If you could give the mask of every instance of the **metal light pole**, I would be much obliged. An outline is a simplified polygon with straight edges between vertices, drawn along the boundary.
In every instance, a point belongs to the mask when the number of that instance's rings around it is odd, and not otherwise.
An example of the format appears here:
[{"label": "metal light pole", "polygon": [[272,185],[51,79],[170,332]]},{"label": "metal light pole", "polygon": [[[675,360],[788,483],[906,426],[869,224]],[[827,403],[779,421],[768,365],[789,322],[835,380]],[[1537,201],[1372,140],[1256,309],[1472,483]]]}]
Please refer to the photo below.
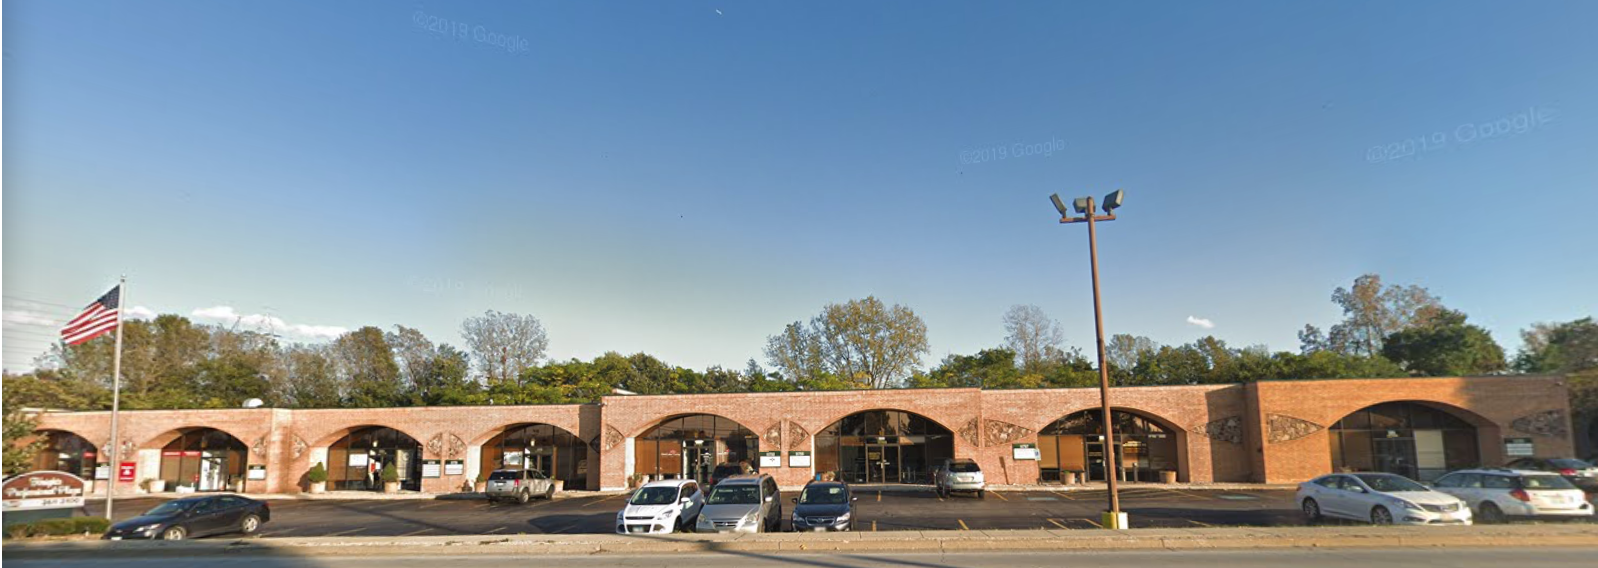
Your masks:
[{"label": "metal light pole", "polygon": [[1105,215],[1098,215],[1092,196],[1074,199],[1074,208],[1079,217],[1073,217],[1057,194],[1051,195],[1051,200],[1061,216],[1060,224],[1084,222],[1088,224],[1090,240],[1090,259],[1096,333],[1102,416],[1103,448],[1105,464],[1104,471],[1108,489],[1109,515],[1104,518],[1104,527],[1112,529],[1125,529],[1118,498],[1118,464],[1119,458],[1113,432],[1112,412],[1109,397],[1109,374],[1105,363],[1106,355],[1096,249],[1096,222],[1116,220],[1113,210],[1121,206],[1125,191],[1117,190],[1106,197],[1103,206]]}]

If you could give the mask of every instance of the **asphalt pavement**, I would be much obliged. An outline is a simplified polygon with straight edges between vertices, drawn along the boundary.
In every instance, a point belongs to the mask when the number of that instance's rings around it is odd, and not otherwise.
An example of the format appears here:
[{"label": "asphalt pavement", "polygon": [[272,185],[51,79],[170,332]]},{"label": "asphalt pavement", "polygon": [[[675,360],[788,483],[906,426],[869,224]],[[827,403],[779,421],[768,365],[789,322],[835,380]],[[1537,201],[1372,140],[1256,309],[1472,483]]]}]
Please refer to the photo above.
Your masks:
[{"label": "asphalt pavement", "polygon": [[[529,534],[612,534],[615,515],[625,504],[626,494],[594,495],[569,494],[550,501],[534,501],[525,505],[461,499],[270,500],[271,520],[261,531],[262,537],[504,535]],[[958,494],[943,499],[928,489],[900,488],[885,490],[859,488],[856,506],[856,531],[1031,529],[1098,529],[1100,511],[1108,507],[1104,490],[1044,491],[988,491],[985,498]],[[1122,509],[1129,513],[1133,528],[1186,528],[1220,526],[1283,526],[1304,524],[1288,490],[1190,490],[1159,487],[1133,487],[1121,490]],[[130,518],[166,500],[152,498],[118,499],[116,519]],[[784,530],[790,529],[787,514],[797,493],[783,493]],[[92,501],[86,510],[95,514],[103,505]]]},{"label": "asphalt pavement", "polygon": [[[1174,566],[1200,568],[1258,568],[1290,566],[1297,568],[1345,568],[1351,566],[1445,566],[1455,568],[1563,568],[1593,565],[1593,549],[1529,548],[1312,549],[1308,548],[1225,551],[1055,551],[1043,552],[787,554],[740,552],[622,556],[541,556],[535,562],[570,568],[610,567],[715,568],[771,567],[866,568],[932,568],[955,567],[984,568],[1058,567],[1064,564],[1099,566]],[[478,568],[525,567],[533,560],[521,555],[336,557],[260,556],[251,555],[230,557],[172,558],[96,558],[49,560],[13,560],[15,567],[102,568],[118,567],[137,568],[277,568],[300,567],[350,568],[429,568],[459,564]]]}]

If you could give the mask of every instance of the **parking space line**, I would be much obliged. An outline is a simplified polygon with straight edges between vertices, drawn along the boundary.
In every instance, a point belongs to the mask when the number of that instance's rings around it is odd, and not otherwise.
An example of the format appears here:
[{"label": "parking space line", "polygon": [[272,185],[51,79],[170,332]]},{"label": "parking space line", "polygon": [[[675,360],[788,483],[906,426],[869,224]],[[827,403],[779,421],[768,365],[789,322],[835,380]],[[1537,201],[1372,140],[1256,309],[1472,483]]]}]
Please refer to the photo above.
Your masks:
[{"label": "parking space line", "polygon": [[998,497],[1002,500],[1008,501],[1009,500],[1000,493],[996,491],[991,492],[993,495]]},{"label": "parking space line", "polygon": [[970,530],[968,526],[966,525],[962,519],[957,519],[957,521],[961,527],[962,530]]},{"label": "parking space line", "polygon": [[877,501],[880,502],[882,497],[882,491],[879,490],[877,494]]},{"label": "parking space line", "polygon": [[1048,518],[1044,520],[1062,529],[1070,530],[1068,527],[1055,519]]},{"label": "parking space line", "polygon": [[1173,489],[1165,489],[1168,491],[1182,495],[1188,496],[1194,498],[1204,500],[1212,499],[1213,498],[1202,495],[1181,490]]},{"label": "parking space line", "polygon": [[627,495],[627,493],[620,493],[608,496],[595,501],[590,502],[583,505],[580,507],[586,507],[620,497]]},{"label": "parking space line", "polygon": [[440,501],[433,503],[425,504],[416,508],[421,509],[426,509],[440,506],[444,506],[450,503],[446,501]]},{"label": "parking space line", "polygon": [[877,531],[877,521],[873,519],[872,524],[872,531],[875,532]]},{"label": "parking space line", "polygon": [[423,533],[435,530],[433,527],[427,527],[422,529],[408,533],[397,535],[403,537],[414,536],[419,535]]},{"label": "parking space line", "polygon": [[1187,519],[1187,521],[1201,527],[1213,527],[1213,525],[1195,520],[1191,519]]},{"label": "parking space line", "polygon": [[484,534],[494,534],[508,529],[508,526],[501,526],[485,532]]},{"label": "parking space line", "polygon": [[332,537],[348,535],[359,532],[365,530],[365,527],[355,529],[323,535],[327,537]]},{"label": "parking space line", "polygon": [[1051,491],[1051,493],[1055,494],[1067,500],[1074,500],[1076,499],[1063,492],[1057,491]]},{"label": "parking space line", "polygon": [[1101,524],[1090,519],[1084,518],[1080,519],[1098,528],[1104,528]]}]

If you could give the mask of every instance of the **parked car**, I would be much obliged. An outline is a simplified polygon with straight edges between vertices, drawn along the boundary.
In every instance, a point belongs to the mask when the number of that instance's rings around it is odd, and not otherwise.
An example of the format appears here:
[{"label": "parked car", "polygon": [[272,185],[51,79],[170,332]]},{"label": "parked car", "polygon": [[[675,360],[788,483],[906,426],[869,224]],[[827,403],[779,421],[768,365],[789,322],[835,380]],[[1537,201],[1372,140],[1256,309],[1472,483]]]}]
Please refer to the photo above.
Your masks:
[{"label": "parked car", "polygon": [[616,528],[618,534],[662,534],[692,530],[704,506],[705,499],[697,481],[690,479],[675,479],[650,482],[636,490],[627,501],[625,507],[617,513]]},{"label": "parked car", "polygon": [[512,500],[524,504],[536,496],[546,499],[552,498],[554,491],[554,482],[537,470],[501,469],[492,472],[487,481],[486,494],[489,501]]},{"label": "parked car", "polygon": [[225,494],[183,498],[166,502],[151,509],[139,516],[113,524],[102,538],[110,540],[143,539],[182,540],[188,538],[235,532],[249,535],[258,531],[262,525],[270,520],[270,510],[267,503],[237,495]]},{"label": "parked car", "polygon": [[1399,524],[1422,525],[1468,525],[1472,523],[1473,513],[1462,499],[1429,488],[1405,477],[1386,473],[1351,473],[1325,475],[1300,484],[1295,498],[1308,521],[1315,524],[1327,516],[1367,522],[1378,525]]},{"label": "parked car", "polygon": [[851,531],[855,498],[847,483],[833,481],[808,483],[794,500],[795,506],[792,513],[791,523],[793,531]]},{"label": "parked car", "polygon": [[728,478],[739,475],[748,475],[758,473],[755,469],[746,462],[738,463],[723,463],[716,466],[712,471],[711,477],[709,481],[712,487],[718,484],[722,481]]},{"label": "parked car", "polygon": [[1594,513],[1594,506],[1588,502],[1584,492],[1560,475],[1537,471],[1496,468],[1456,471],[1443,476],[1433,484],[1436,489],[1464,500],[1472,507],[1478,519],[1485,523],[1505,522],[1511,517],[1535,518],[1540,517],[1591,517]]},{"label": "parked car", "polygon": [[1510,462],[1505,466],[1511,469],[1543,471],[1557,473],[1588,494],[1590,501],[1598,491],[1598,467],[1587,461],[1571,458],[1522,458]]},{"label": "parked car", "polygon": [[933,473],[935,490],[941,496],[947,497],[953,492],[968,492],[973,493],[979,498],[985,498],[985,477],[980,467],[973,459],[944,459],[939,462]]},{"label": "parked car", "polygon": [[764,474],[731,476],[713,487],[710,491],[695,526],[696,531],[713,532],[773,532],[779,530],[782,511],[776,483],[770,475]]}]

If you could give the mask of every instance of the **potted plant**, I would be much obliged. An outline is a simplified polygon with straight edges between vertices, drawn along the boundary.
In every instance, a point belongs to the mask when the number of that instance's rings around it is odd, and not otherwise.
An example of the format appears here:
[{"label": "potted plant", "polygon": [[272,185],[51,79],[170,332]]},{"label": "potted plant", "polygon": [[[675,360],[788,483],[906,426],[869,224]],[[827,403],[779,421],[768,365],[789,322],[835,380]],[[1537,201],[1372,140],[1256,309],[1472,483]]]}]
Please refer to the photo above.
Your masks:
[{"label": "potted plant", "polygon": [[229,485],[232,492],[237,493],[244,493],[246,485],[244,476],[231,476],[229,479]]},{"label": "potted plant", "polygon": [[383,466],[381,473],[381,479],[383,483],[383,493],[398,493],[400,487],[399,478],[399,474],[394,464],[391,462]]},{"label": "potted plant", "polygon": [[1172,470],[1163,470],[1159,472],[1161,483],[1168,484],[1173,484],[1177,483],[1177,472]]},{"label": "potted plant", "polygon": [[487,476],[488,474],[480,472],[476,478],[473,485],[473,490],[477,492],[485,492],[487,485]]},{"label": "potted plant", "polygon": [[1068,470],[1063,473],[1062,478],[1063,483],[1069,485],[1077,485],[1081,479],[1081,471],[1077,470]]},{"label": "potted plant", "polygon": [[166,481],[162,479],[152,478],[146,478],[140,483],[141,487],[149,493],[158,493],[165,492],[166,488]]},{"label": "potted plant", "polygon": [[311,494],[320,494],[326,492],[326,482],[328,478],[328,474],[327,470],[322,462],[316,462],[307,473],[307,478],[309,482],[309,486]]}]

